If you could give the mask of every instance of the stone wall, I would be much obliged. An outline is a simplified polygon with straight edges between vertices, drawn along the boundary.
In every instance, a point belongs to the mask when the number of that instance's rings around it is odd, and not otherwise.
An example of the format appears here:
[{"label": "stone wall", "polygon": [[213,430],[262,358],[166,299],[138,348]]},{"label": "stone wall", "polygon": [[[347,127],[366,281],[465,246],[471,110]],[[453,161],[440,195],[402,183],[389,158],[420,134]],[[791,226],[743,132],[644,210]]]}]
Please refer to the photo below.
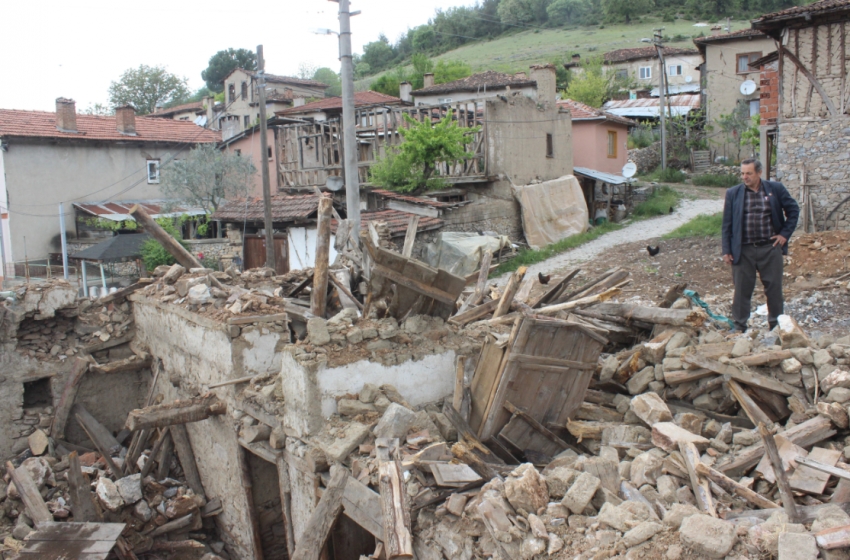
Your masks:
[{"label": "stone wall", "polygon": [[640,149],[634,149],[628,150],[628,159],[636,164],[639,173],[647,173],[653,171],[659,166],[661,161],[660,146],[660,142],[657,142],[647,147]]},{"label": "stone wall", "polygon": [[777,177],[797,199],[800,195],[802,171],[805,170],[810,190],[817,229],[850,229],[850,203],[843,204],[828,221],[826,216],[842,201],[850,195],[850,121],[850,117],[844,117],[814,121],[779,122],[779,142],[777,150]]}]

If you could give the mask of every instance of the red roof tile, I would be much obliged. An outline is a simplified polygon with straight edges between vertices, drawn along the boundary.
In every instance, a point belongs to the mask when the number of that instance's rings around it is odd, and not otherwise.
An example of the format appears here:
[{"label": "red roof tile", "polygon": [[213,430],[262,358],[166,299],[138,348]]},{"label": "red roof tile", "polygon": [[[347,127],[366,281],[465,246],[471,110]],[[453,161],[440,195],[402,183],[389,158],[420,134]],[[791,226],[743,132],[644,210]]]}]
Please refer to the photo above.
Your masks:
[{"label": "red roof tile", "polygon": [[636,126],[638,123],[628,118],[622,117],[597,109],[591,107],[587,105],[571,99],[563,99],[557,101],[558,107],[570,110],[572,121],[593,120],[604,120],[628,126]]},{"label": "red roof tile", "polygon": [[446,93],[460,91],[471,91],[473,92],[486,89],[504,89],[509,86],[514,87],[536,86],[536,81],[528,78],[494,71],[487,71],[482,73],[474,74],[465,78],[445,83],[423,88],[412,92],[413,95],[424,95]]},{"label": "red roof tile", "polygon": [[[313,194],[305,195],[278,195],[272,196],[272,217],[274,222],[288,222],[307,219],[314,215],[318,208],[318,195]],[[246,221],[255,222],[264,220],[264,202],[262,197],[247,199],[235,199],[227,201],[213,214],[212,218],[227,221]]]},{"label": "red roof tile", "polygon": [[793,7],[780,11],[764,15],[752,21],[753,27],[760,29],[770,26],[765,24],[777,23],[784,20],[794,19],[798,17],[826,15],[830,13],[850,10],[850,0],[823,0],[806,5],[802,5]]},{"label": "red roof tile", "polygon": [[[603,58],[606,63],[612,63],[623,62],[640,59],[657,58],[657,54],[656,47],[652,46],[648,47],[630,48],[611,51],[604,54]],[[674,47],[663,47],[663,52],[665,56],[691,55],[699,55],[698,51],[694,49]]]},{"label": "red roof tile", "polygon": [[116,118],[112,116],[101,116],[77,114],[76,119],[78,133],[59,131],[56,127],[56,114],[50,112],[0,109],[0,137],[60,138],[87,141],[123,141],[197,143],[212,143],[221,141],[220,132],[202,128],[191,122],[167,119],[138,117],[135,121],[136,127],[136,136],[118,133]]},{"label": "red roof tile", "polygon": [[[330,97],[322,99],[296,107],[291,107],[277,112],[276,114],[284,115],[297,114],[334,109],[342,109],[342,97]],[[360,107],[369,105],[388,104],[400,104],[404,103],[400,98],[369,90],[370,91],[355,92],[355,107]]]},{"label": "red roof tile", "polygon": [[706,43],[721,42],[739,39],[756,38],[761,38],[766,37],[762,32],[755,29],[748,28],[728,33],[694,38],[693,42],[698,45],[701,43]]}]

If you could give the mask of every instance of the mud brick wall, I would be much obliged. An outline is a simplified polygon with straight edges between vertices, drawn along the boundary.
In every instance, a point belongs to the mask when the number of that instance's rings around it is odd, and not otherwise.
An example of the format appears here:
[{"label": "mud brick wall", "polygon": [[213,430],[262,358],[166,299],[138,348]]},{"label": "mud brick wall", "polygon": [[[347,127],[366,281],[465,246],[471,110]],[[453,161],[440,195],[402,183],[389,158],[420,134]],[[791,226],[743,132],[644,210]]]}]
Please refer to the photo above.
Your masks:
[{"label": "mud brick wall", "polygon": [[[846,38],[848,23],[837,23],[790,30],[786,46],[817,79],[839,112],[842,105],[841,101],[842,87],[846,81],[847,66],[846,55],[850,47]],[[782,60],[782,116],[786,118],[815,117],[828,117],[829,112],[820,94],[813,88],[811,83],[786,55]]]}]

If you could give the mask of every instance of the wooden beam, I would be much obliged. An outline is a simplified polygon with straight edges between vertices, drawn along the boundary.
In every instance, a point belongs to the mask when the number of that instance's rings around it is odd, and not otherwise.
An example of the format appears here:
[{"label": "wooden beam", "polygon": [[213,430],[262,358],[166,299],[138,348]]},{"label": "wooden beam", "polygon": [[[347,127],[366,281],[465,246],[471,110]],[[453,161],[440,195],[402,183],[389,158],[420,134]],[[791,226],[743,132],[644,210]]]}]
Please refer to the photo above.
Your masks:
[{"label": "wooden beam", "polygon": [[503,405],[510,413],[519,416],[535,430],[559,446],[564,450],[573,447],[564,441],[534,418],[525,411],[515,406],[508,401],[505,401]]},{"label": "wooden beam", "polygon": [[398,461],[384,461],[379,466],[379,485],[383,516],[383,522],[385,538],[384,542],[387,559],[392,560],[400,558],[413,558],[413,550],[411,530],[410,513],[406,498],[406,489],[404,484],[400,466]]},{"label": "wooden beam", "polygon": [[[831,506],[837,506],[850,515],[850,502],[833,502],[809,506],[802,506],[798,507],[799,523],[811,523],[817,518],[819,513],[824,509]],[[776,513],[784,511],[783,508],[770,509],[735,511],[728,511],[723,514],[723,519],[730,520],[745,517],[755,517],[764,520],[766,520]]]},{"label": "wooden beam", "polygon": [[831,99],[821,84],[816,78],[788,48],[780,43],[778,43],[779,48],[781,53],[785,55],[809,81],[813,87],[817,90],[820,95],[832,118],[838,117],[838,113]]},{"label": "wooden beam", "polygon": [[102,305],[120,300],[136,291],[153,283],[154,279],[152,278],[141,278],[135,283],[98,298],[95,305]]},{"label": "wooden beam", "polygon": [[382,542],[386,540],[384,531],[381,496],[353,477],[349,477],[343,496],[343,513],[374,536],[377,540]]},{"label": "wooden beam", "polygon": [[490,301],[459,313],[449,319],[448,322],[457,325],[462,326],[466,324],[483,318],[494,311],[498,305],[499,300],[492,300]]},{"label": "wooden beam", "polygon": [[202,484],[196,461],[185,424],[175,424],[170,429],[174,446],[179,461],[189,486],[195,494],[206,499],[205,491]]},{"label": "wooden beam", "polygon": [[779,508],[779,505],[719,472],[702,463],[698,463],[695,467],[697,474],[704,476],[728,492],[733,493],[745,499],[759,508]]},{"label": "wooden beam", "polygon": [[619,316],[649,323],[675,326],[696,327],[702,326],[708,319],[707,315],[700,310],[680,309],[668,309],[623,303],[599,303],[590,309],[608,315]]},{"label": "wooden beam", "polygon": [[789,386],[777,380],[752,372],[742,370],[730,364],[724,364],[716,360],[710,359],[698,353],[690,353],[682,356],[682,361],[700,368],[706,369],[722,375],[727,375],[738,382],[757,387],[785,396],[790,396],[794,393]]},{"label": "wooden beam", "polygon": [[804,465],[812,469],[820,471],[839,478],[841,479],[850,480],[850,472],[845,469],[824,464],[807,457],[798,456],[793,460],[799,465]]},{"label": "wooden beam", "polygon": [[69,468],[68,473],[69,491],[71,503],[71,509],[75,522],[93,522],[101,520],[98,515],[93,502],[89,482],[82,473],[78,452],[74,451],[69,456]]},{"label": "wooden beam", "polygon": [[490,269],[490,264],[493,256],[491,251],[485,251],[480,260],[479,271],[475,288],[473,292],[463,303],[458,311],[458,316],[462,315],[469,307],[478,305],[482,300],[484,296]]},{"label": "wooden beam", "polygon": [[356,306],[359,310],[363,311],[363,304],[357,299],[354,296],[348,288],[338,279],[336,277],[332,272],[329,272],[328,277],[330,282],[345,296],[351,300]]},{"label": "wooden beam", "polygon": [[497,306],[493,314],[493,319],[500,317],[508,312],[527,270],[527,267],[521,266],[510,277]]},{"label": "wooden beam", "polygon": [[331,230],[330,232],[332,199],[324,196],[319,199],[317,219],[317,230],[316,253],[313,281],[313,288],[311,292],[311,312],[318,317],[324,317],[326,313],[330,240]]},{"label": "wooden beam", "polygon": [[772,433],[767,429],[763,423],[759,423],[758,430],[766,450],[767,455],[773,467],[774,472],[782,501],[783,507],[788,515],[789,519],[792,523],[797,523],[799,518],[796,505],[794,501],[793,494]]},{"label": "wooden beam", "polygon": [[712,494],[708,483],[705,479],[701,478],[696,468],[700,463],[700,457],[699,452],[693,443],[685,442],[679,442],[679,450],[687,468],[695,498],[700,509],[713,517],[717,517]]},{"label": "wooden beam", "polygon": [[569,283],[582,269],[574,269],[554,285],[549,288],[545,293],[529,304],[531,308],[536,309],[557,299],[560,293],[562,293]]},{"label": "wooden beam", "polygon": [[294,528],[292,523],[291,502],[291,486],[289,474],[289,466],[283,453],[276,459],[275,463],[278,474],[278,480],[281,498],[281,507],[286,539],[287,553],[289,558],[293,557],[295,550],[295,545]]},{"label": "wooden beam", "polygon": [[228,318],[227,323],[229,325],[239,325],[259,323],[267,323],[281,321],[288,321],[288,313],[277,313],[278,314],[244,316]]},{"label": "wooden beam", "polygon": [[11,462],[7,460],[6,465],[7,472],[14,483],[29,516],[33,521],[37,530],[42,523],[48,523],[53,521],[53,516],[48,509],[30,473],[23,466],[15,468]]},{"label": "wooden beam", "polygon": [[763,423],[772,428],[774,424],[767,415],[744,390],[735,380],[730,378],[726,380],[726,384],[733,397],[737,400],[739,404],[749,419],[756,425]]},{"label": "wooden beam", "polygon": [[411,257],[420,218],[420,215],[412,215],[409,221],[403,245],[402,256],[409,258]]},{"label": "wooden beam", "polygon": [[226,411],[226,404],[213,395],[209,395],[184,400],[180,400],[170,403],[150,406],[142,409],[135,409],[129,413],[125,427],[132,431],[153,428],[160,428],[178,424],[200,421],[214,415],[223,415]]},{"label": "wooden beam", "polygon": [[319,560],[327,537],[333,524],[343,507],[343,497],[346,484],[350,476],[344,467],[337,465],[331,465],[331,479],[316,507],[309,519],[302,533],[300,540],[297,544],[291,560]]},{"label": "wooden beam", "polygon": [[850,547],[850,525],[846,525],[823,530],[815,534],[817,545],[825,550],[830,550]]},{"label": "wooden beam", "polygon": [[438,301],[452,305],[456,303],[457,298],[442,290],[428,285],[390,269],[382,265],[375,263],[372,268],[372,273],[382,276],[395,283]]},{"label": "wooden beam", "polygon": [[537,314],[542,315],[549,315],[568,310],[600,303],[619,295],[622,291],[617,287],[613,287],[599,294],[548,306],[540,308],[536,310]]},{"label": "wooden beam", "polygon": [[170,235],[152,218],[137,204],[132,207],[129,213],[139,224],[143,226],[145,232],[152,236],[155,239],[165,248],[168,253],[172,255],[179,264],[188,270],[192,268],[203,268],[202,263],[191,253],[184,248],[175,238]]},{"label": "wooden beam", "polygon": [[89,365],[89,371],[93,373],[104,374],[114,374],[150,368],[152,363],[152,358],[149,354],[141,358],[135,355],[130,357],[112,362],[96,365]]},{"label": "wooden beam", "polygon": [[87,360],[77,357],[68,376],[63,390],[56,408],[50,434],[55,439],[63,439],[68,418],[81,382],[84,375],[88,370],[89,364]]}]

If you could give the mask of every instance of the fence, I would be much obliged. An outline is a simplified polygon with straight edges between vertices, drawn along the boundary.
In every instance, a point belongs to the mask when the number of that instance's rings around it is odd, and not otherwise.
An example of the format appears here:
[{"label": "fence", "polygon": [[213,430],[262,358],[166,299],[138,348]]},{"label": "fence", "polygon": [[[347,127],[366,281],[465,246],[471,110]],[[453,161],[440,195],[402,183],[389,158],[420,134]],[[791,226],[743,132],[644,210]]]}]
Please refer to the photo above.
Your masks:
[{"label": "fence", "polygon": [[[42,262],[38,262],[32,263],[23,261],[13,262],[5,263],[3,267],[3,276],[9,279],[13,278],[32,279],[40,279],[63,278],[63,269],[62,265],[49,264]],[[69,277],[77,274],[77,268],[73,266],[68,266]]]}]

